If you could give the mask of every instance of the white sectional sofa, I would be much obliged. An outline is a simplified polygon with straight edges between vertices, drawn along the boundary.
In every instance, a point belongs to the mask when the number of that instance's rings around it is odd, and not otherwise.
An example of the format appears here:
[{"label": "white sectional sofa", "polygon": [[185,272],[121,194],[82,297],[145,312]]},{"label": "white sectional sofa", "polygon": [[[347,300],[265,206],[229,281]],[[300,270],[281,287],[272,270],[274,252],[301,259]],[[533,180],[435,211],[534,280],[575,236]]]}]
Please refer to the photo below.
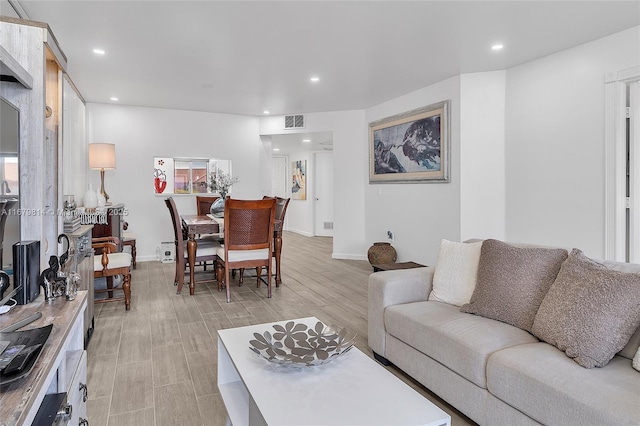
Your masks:
[{"label": "white sectional sofa", "polygon": [[[442,263],[440,256],[435,267],[431,267],[373,273],[369,280],[368,343],[379,362],[394,364],[470,418],[481,425],[640,425],[640,372],[632,368],[632,360],[640,345],[640,329],[636,330],[624,348],[602,367],[586,368],[567,355],[572,348],[559,348],[537,338],[532,332],[498,320],[463,312],[459,306],[429,299],[433,286],[435,269]],[[608,267],[622,272],[640,273],[640,265],[603,262]],[[549,307],[548,295],[557,290],[557,280],[541,296],[542,306]],[[630,321],[640,321],[640,315],[630,304],[632,312],[623,321],[628,330]],[[478,260],[478,283],[484,251]],[[509,304],[511,295],[506,294],[501,303]],[[543,308],[535,307],[536,322]],[[565,260],[561,273],[566,279]],[[630,294],[629,299],[638,300],[636,294]],[[587,298],[598,292],[593,290]],[[574,352],[571,357],[580,359]]]}]

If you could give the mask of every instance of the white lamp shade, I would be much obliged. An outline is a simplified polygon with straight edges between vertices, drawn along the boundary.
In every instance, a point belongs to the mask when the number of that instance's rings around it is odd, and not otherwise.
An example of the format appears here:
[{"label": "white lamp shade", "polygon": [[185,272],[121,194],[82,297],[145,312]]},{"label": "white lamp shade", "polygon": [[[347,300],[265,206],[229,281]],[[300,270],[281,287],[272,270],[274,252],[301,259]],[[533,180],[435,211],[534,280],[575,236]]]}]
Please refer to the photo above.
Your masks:
[{"label": "white lamp shade", "polygon": [[103,143],[88,143],[89,169],[106,170],[112,170],[116,169],[116,165],[115,144]]}]

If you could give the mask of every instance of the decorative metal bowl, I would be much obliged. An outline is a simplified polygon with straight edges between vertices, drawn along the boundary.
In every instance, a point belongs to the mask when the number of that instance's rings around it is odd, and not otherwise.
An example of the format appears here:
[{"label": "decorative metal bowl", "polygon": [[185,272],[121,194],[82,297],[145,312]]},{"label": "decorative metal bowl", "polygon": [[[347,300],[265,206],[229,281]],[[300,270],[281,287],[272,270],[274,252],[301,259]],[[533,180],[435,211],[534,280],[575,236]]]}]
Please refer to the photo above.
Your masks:
[{"label": "decorative metal bowl", "polygon": [[299,367],[322,365],[334,360],[351,349],[355,342],[356,333],[350,335],[344,327],[340,329],[336,326],[326,326],[321,322],[317,322],[314,328],[310,328],[305,324],[291,321],[283,325],[274,325],[275,332],[254,333],[255,340],[250,340],[250,349],[261,357],[275,363]]}]

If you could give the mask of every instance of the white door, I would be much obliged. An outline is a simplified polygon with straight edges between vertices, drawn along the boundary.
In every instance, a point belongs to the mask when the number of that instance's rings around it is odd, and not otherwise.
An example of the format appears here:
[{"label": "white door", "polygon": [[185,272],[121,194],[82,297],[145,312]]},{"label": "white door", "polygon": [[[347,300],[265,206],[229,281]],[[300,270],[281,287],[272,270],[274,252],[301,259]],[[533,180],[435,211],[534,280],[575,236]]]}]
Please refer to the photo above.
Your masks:
[{"label": "white door", "polygon": [[628,202],[627,219],[627,257],[626,261],[634,263],[640,263],[640,82],[633,82],[629,84],[629,105],[627,142],[628,150],[627,191]]},{"label": "white door", "polygon": [[315,168],[314,166],[314,178],[313,180],[315,189],[314,194],[314,236],[333,236],[333,152],[317,152],[314,155]]},{"label": "white door", "polygon": [[271,193],[270,195],[284,198],[288,198],[287,173],[287,157],[272,157],[271,161],[272,165],[272,176]]}]

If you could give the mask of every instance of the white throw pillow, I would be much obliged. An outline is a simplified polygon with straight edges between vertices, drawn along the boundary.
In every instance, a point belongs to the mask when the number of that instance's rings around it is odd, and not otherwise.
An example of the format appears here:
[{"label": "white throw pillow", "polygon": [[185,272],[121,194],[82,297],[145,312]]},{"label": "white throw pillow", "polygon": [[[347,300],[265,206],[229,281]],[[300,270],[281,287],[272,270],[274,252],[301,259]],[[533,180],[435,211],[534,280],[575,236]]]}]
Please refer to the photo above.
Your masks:
[{"label": "white throw pillow", "polygon": [[639,371],[640,371],[640,347],[634,356],[632,364],[633,368]]},{"label": "white throw pillow", "polygon": [[482,245],[482,241],[471,243],[454,242],[443,239],[440,244],[440,248],[435,268],[432,291],[429,296],[429,300],[439,301],[458,306],[469,303],[476,285],[476,278]]}]

